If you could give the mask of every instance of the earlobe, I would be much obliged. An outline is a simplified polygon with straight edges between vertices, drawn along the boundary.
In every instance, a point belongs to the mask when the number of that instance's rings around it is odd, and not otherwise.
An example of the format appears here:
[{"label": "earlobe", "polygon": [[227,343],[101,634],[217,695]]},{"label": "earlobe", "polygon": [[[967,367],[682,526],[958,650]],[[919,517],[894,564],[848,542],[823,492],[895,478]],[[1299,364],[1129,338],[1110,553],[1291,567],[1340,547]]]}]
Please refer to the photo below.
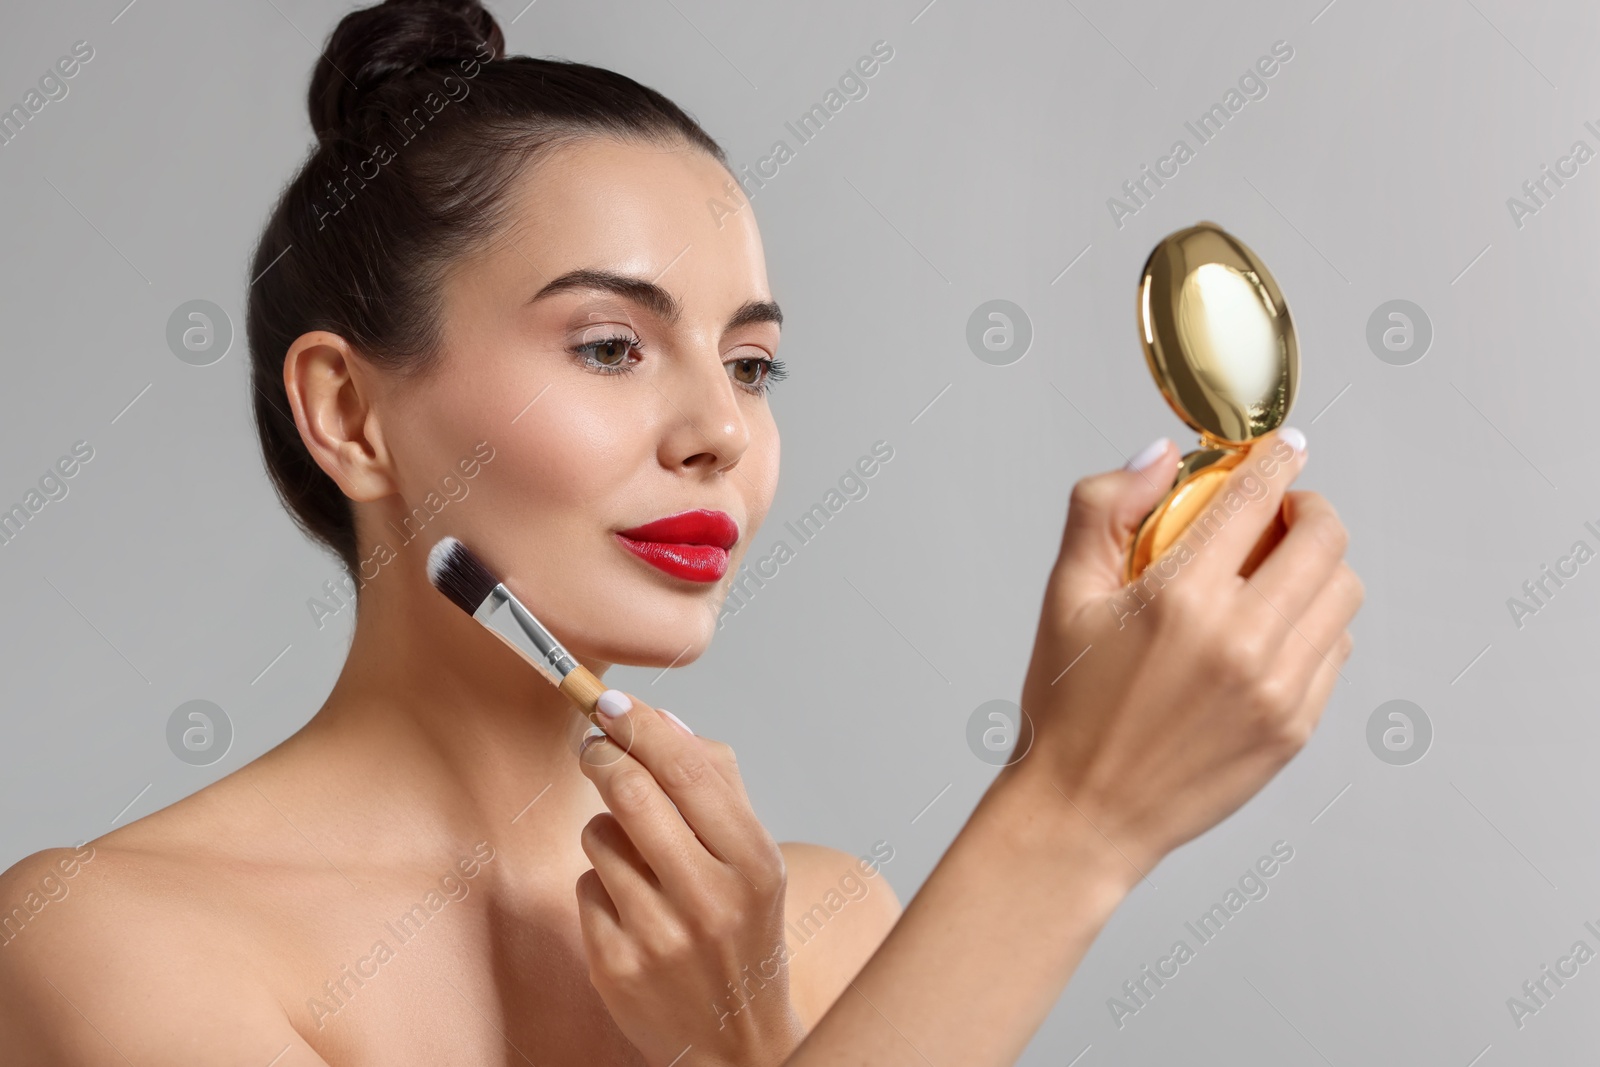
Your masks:
[{"label": "earlobe", "polygon": [[283,372],[285,390],[297,428],[310,455],[348,497],[355,501],[376,500],[396,492],[374,402],[374,384],[369,368],[343,337],[326,331],[310,331],[297,338],[286,353]]}]

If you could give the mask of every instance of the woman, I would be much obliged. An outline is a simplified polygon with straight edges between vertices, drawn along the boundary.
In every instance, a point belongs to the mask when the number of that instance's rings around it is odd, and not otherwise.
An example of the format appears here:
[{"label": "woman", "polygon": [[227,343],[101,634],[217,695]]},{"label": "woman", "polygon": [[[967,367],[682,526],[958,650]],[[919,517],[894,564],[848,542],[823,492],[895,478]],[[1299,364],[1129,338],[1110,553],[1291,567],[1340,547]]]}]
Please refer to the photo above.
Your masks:
[{"label": "woman", "polygon": [[[1177,468],[1170,442],[1075,486],[1022,697],[1036,731],[1026,757],[1005,768],[905,914],[874,864],[820,846],[774,843],[754,817],[730,749],[614,689],[602,701],[609,740],[593,741],[562,696],[431,587],[421,562],[440,533],[460,537],[599,675],[611,664],[686,665],[707,648],[723,596],[774,496],[780,443],[764,392],[781,377],[779,326],[755,220],[715,143],[680,108],[622,75],[581,65],[503,56],[502,32],[477,2],[389,2],[343,18],[313,76],[308,102],[320,146],[286,189],[256,249],[247,317],[260,437],[270,474],[297,522],[343,558],[361,595],[353,643],[336,687],[308,725],[269,753],[193,796],[81,847],[31,855],[0,881],[3,902],[72,865],[74,899],[0,952],[0,1020],[11,1055],[28,1064],[842,1063],[1004,1063],[1014,1061],[1115,905],[1162,856],[1242,805],[1305,743],[1351,644],[1346,628],[1362,597],[1338,518],[1318,495],[1286,492],[1304,460],[1304,437],[1287,430],[1257,443],[1224,492],[1242,504],[1141,611],[1116,610],[1123,545]],[[846,876],[872,886],[796,952],[788,926]],[[1289,531],[1246,583],[1239,567],[1282,502]],[[437,504],[445,477],[476,479],[469,499]],[[400,547],[416,508],[428,508],[428,536]]]}]

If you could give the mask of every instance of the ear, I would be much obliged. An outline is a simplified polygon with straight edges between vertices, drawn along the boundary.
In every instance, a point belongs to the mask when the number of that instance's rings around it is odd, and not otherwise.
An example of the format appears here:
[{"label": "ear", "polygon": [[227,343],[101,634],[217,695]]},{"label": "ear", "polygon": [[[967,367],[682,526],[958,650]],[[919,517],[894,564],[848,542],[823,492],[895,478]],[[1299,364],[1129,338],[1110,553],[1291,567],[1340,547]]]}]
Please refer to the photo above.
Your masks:
[{"label": "ear", "polygon": [[398,491],[374,402],[380,384],[372,368],[341,336],[325,331],[310,331],[297,338],[287,352],[283,369],[284,383],[291,410],[302,440],[315,461],[353,501],[377,500]]}]

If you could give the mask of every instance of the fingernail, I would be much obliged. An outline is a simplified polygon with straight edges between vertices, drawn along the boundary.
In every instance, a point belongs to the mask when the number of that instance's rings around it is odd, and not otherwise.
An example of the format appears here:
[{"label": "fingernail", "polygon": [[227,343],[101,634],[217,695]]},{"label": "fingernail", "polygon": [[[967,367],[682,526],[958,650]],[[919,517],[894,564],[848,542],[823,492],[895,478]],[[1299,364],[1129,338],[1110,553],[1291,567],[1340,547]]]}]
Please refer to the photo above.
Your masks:
[{"label": "fingernail", "polygon": [[592,743],[596,741],[607,737],[605,731],[597,725],[590,725],[580,742],[577,754],[581,758]]},{"label": "fingernail", "polygon": [[624,692],[614,689],[606,689],[597,698],[596,709],[612,718],[616,718],[625,714],[632,706],[631,698]]},{"label": "fingernail", "polygon": [[1284,426],[1279,429],[1278,436],[1287,443],[1298,453],[1305,453],[1307,442],[1304,433],[1295,427]]},{"label": "fingernail", "polygon": [[694,737],[694,731],[676,715],[668,710],[663,708],[656,709],[670,719],[690,735]]},{"label": "fingernail", "polygon": [[1168,438],[1161,437],[1143,448],[1127,461],[1124,470],[1140,471],[1146,468],[1164,454],[1170,442]]}]

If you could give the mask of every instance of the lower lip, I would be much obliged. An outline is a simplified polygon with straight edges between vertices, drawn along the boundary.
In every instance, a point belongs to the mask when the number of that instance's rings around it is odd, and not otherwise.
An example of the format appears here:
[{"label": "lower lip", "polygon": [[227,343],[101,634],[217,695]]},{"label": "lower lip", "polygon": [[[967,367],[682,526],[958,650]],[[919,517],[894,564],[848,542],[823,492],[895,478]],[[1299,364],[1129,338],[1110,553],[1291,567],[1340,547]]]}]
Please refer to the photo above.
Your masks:
[{"label": "lower lip", "polygon": [[729,554],[726,549],[710,545],[638,541],[616,534],[618,541],[633,554],[668,574],[691,581],[712,582],[719,580],[726,572]]}]

